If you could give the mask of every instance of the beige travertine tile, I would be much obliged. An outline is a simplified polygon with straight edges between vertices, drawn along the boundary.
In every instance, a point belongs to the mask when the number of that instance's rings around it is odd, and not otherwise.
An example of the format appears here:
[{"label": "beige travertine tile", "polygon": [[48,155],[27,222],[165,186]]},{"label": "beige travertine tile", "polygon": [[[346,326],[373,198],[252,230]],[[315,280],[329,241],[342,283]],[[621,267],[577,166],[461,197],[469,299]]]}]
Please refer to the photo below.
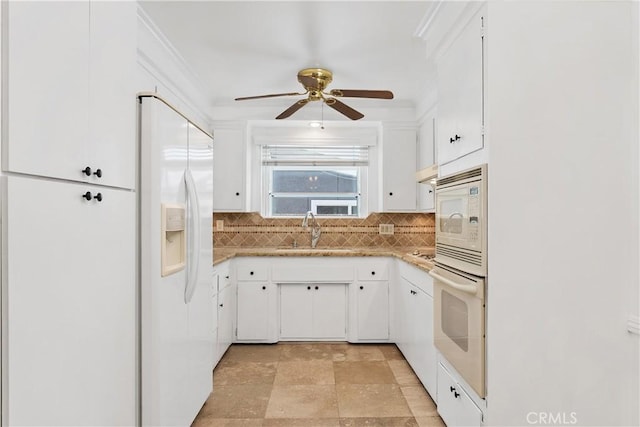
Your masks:
[{"label": "beige travertine tile", "polygon": [[419,380],[410,366],[405,360],[390,360],[387,362],[398,384],[405,385],[421,384]]},{"label": "beige travertine tile", "polygon": [[427,417],[438,416],[437,412],[436,405],[424,388],[420,385],[416,385],[414,386],[402,386],[401,390],[411,411],[415,417]]},{"label": "beige travertine tile", "polygon": [[387,417],[385,418],[344,418],[340,419],[340,426],[343,427],[420,427],[414,417]]},{"label": "beige travertine tile", "polygon": [[272,419],[268,418],[263,421],[262,427],[300,427],[304,426],[315,427],[340,427],[340,420],[336,418],[324,418],[302,419]]},{"label": "beige travertine tile", "polygon": [[276,346],[281,349],[280,356],[280,361],[322,360],[332,360],[332,352],[330,344],[314,344],[292,343],[280,343]]},{"label": "beige travertine tile", "polygon": [[256,419],[226,419],[207,417],[197,417],[192,424],[191,427],[263,427],[263,419],[260,418]]},{"label": "beige travertine tile", "polygon": [[335,385],[292,385],[290,386],[274,386],[268,404],[265,418],[338,418],[338,408],[336,398]]},{"label": "beige travertine tile", "polygon": [[396,384],[336,384],[336,390],[338,398],[338,403],[339,413],[341,418],[363,417],[370,417],[374,418],[385,417],[412,417],[411,412],[403,396],[399,386]]},{"label": "beige travertine tile", "polygon": [[247,418],[264,418],[271,393],[272,385],[254,384],[248,385],[231,385],[214,387],[213,391],[201,410],[199,416],[210,418],[232,419]]},{"label": "beige travertine tile", "polygon": [[334,362],[351,361],[381,361],[385,360],[385,356],[377,345],[361,344],[345,344],[341,345],[332,345],[333,354],[332,358]]},{"label": "beige travertine tile", "polygon": [[378,344],[377,346],[378,348],[384,356],[386,360],[405,360],[401,352],[395,344]]},{"label": "beige travertine tile", "polygon": [[416,421],[417,421],[419,427],[446,427],[446,426],[442,419],[438,416],[433,416],[435,417],[416,417]]},{"label": "beige travertine tile", "polygon": [[213,379],[214,387],[224,385],[260,384],[273,384],[276,374],[277,362],[269,362],[265,363],[259,362],[237,362],[230,361],[218,367],[214,370]]},{"label": "beige travertine tile", "polygon": [[325,384],[335,384],[333,364],[330,360],[310,360],[308,361],[283,361],[279,363],[275,377],[274,385],[302,385]]},{"label": "beige travertine tile", "polygon": [[277,345],[262,345],[240,344],[233,344],[227,351],[218,365],[218,366],[222,366],[239,362],[258,362],[262,363],[271,362],[278,362],[280,358],[280,347]]},{"label": "beige travertine tile", "polygon": [[386,361],[356,361],[352,362],[334,362],[333,366],[335,374],[335,380],[336,384],[395,384],[396,382],[392,372]]}]

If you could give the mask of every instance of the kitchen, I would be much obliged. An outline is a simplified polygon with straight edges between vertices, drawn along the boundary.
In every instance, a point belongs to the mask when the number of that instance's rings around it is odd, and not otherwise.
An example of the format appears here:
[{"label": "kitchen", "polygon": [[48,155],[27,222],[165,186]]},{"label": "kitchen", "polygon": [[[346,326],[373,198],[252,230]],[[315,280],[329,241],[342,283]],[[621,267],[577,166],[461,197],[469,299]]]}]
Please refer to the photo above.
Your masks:
[{"label": "kitchen", "polygon": [[[306,259],[306,272],[321,282],[328,262],[348,263],[332,270],[342,283],[350,326],[355,285],[366,285],[361,274],[381,271],[372,282],[386,282],[390,297],[397,288],[410,253],[382,252],[376,256],[347,253],[350,248],[418,248],[435,246],[432,188],[416,182],[415,172],[437,162],[439,178],[487,164],[486,399],[474,397],[483,425],[567,424],[584,425],[638,425],[639,178],[638,173],[638,5],[634,2],[407,2],[411,25],[395,22],[379,25],[381,36],[347,17],[368,3],[291,3],[299,14],[282,18],[291,28],[288,47],[252,50],[245,39],[225,33],[214,41],[198,39],[198,26],[226,30],[225,20],[250,39],[283,3],[187,3],[79,2],[60,16],[55,2],[33,3],[21,14],[14,2],[2,3],[2,319],[3,425],[138,424],[142,416],[136,403],[139,344],[136,329],[136,175],[137,93],[154,93],[214,137],[214,249],[247,250],[247,256],[229,258],[231,283],[218,289],[237,289],[226,306],[240,309],[241,265],[254,259],[256,247],[283,248],[272,262]],[[361,166],[357,219],[317,218],[321,231],[315,256],[302,252],[311,246],[310,230],[302,227],[303,214],[293,219],[266,219],[273,187],[264,187],[280,166],[263,164],[262,147],[303,139],[356,141],[358,147],[368,147],[368,166]],[[393,40],[403,25],[410,28],[411,51],[424,55],[423,77],[381,55],[399,71],[394,81],[376,80],[386,64],[360,66],[358,75],[335,59],[321,56],[331,25],[344,31],[351,25],[361,38]],[[330,88],[391,89],[394,100],[344,100],[366,118],[351,122],[325,103],[310,103],[286,120],[272,120],[297,99],[289,98],[234,102],[232,98],[300,90],[295,73],[309,66],[327,67],[335,73]],[[79,400],[100,381],[119,392],[101,397],[111,403],[111,422],[97,421],[99,394],[74,418],[46,418],[65,402],[58,385]],[[74,339],[92,343],[88,356],[99,359],[104,372],[99,376],[91,363],[77,365],[87,381],[62,370],[53,376],[54,361],[71,370]],[[79,200],[98,214],[89,222],[61,201],[52,188],[64,181],[93,200]],[[267,277],[266,286],[293,286],[295,267],[283,265],[276,280],[270,263],[245,278]],[[451,56],[471,24],[477,26],[474,55]],[[49,339],[36,343],[14,338],[16,323],[34,333],[49,332]],[[41,381],[39,391],[13,381],[31,370],[55,381]],[[205,45],[213,45],[215,67],[209,76],[198,57]],[[67,294],[59,285],[68,282],[92,283],[92,291]],[[373,21],[393,14],[382,2],[365,15]],[[454,117],[462,111],[479,136],[457,133],[455,127],[469,124]],[[476,70],[480,87],[450,83]],[[96,310],[114,324],[90,323],[88,310]],[[278,325],[266,322],[267,341],[278,340]],[[467,95],[479,91],[481,101],[465,111]],[[31,415],[20,398],[44,405]],[[255,61],[229,60],[248,49]],[[320,121],[325,129],[301,131],[311,121]],[[282,301],[268,303],[267,319],[278,319],[272,312]],[[223,261],[214,266],[218,279],[226,277]],[[207,92],[208,79],[227,87]],[[221,346],[235,342],[233,326]],[[481,60],[480,69],[460,60]],[[44,204],[50,207],[45,215],[34,215]],[[45,403],[45,395],[58,395],[60,399]],[[236,83],[230,76],[243,74],[244,80]],[[61,32],[59,22],[74,23]],[[345,51],[350,39],[340,34]],[[186,16],[200,25],[184,25]],[[73,317],[59,316],[63,306]],[[437,388],[441,377],[431,371]]]}]

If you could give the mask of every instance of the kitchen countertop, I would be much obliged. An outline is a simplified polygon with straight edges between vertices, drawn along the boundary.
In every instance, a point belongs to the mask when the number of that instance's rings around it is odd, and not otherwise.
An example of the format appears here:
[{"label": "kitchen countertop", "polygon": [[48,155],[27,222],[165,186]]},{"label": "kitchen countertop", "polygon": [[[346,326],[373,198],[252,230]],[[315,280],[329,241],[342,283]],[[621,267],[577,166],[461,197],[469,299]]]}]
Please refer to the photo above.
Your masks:
[{"label": "kitchen countertop", "polygon": [[[271,256],[290,257],[314,257],[319,256],[334,257],[338,256],[343,257],[362,257],[389,256],[401,259],[423,270],[428,271],[434,267],[433,261],[424,259],[414,255],[415,247],[408,248],[394,247],[380,247],[372,248],[364,247],[342,248],[318,248],[266,247],[236,248],[227,247],[229,248],[214,248],[214,257],[213,264],[216,265],[232,258],[237,257]],[[416,248],[422,253],[433,254],[434,248]]]}]

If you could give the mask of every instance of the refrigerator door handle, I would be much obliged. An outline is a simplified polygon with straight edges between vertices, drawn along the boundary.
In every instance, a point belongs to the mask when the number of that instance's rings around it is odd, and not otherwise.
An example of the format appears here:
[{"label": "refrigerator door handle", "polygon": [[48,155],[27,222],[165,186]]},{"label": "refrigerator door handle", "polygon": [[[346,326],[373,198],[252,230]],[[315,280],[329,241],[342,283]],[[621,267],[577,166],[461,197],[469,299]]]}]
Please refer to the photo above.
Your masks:
[{"label": "refrigerator door handle", "polygon": [[199,254],[200,250],[200,218],[199,201],[193,177],[189,168],[186,168],[184,175],[188,204],[191,211],[192,227],[188,227],[189,232],[188,240],[190,243],[190,250],[188,254],[188,259],[187,282],[185,287],[184,300],[187,305],[190,302],[195,291],[197,282],[200,258]]}]

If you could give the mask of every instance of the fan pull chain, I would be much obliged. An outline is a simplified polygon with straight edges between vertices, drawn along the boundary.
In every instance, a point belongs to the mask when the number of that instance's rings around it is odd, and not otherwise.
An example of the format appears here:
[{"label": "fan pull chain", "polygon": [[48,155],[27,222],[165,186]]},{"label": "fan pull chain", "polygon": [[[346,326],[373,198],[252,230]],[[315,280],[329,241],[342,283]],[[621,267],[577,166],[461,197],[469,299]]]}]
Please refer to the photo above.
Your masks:
[{"label": "fan pull chain", "polygon": [[323,116],[324,108],[324,102],[322,102],[321,105],[321,130],[324,130],[324,120]]}]

